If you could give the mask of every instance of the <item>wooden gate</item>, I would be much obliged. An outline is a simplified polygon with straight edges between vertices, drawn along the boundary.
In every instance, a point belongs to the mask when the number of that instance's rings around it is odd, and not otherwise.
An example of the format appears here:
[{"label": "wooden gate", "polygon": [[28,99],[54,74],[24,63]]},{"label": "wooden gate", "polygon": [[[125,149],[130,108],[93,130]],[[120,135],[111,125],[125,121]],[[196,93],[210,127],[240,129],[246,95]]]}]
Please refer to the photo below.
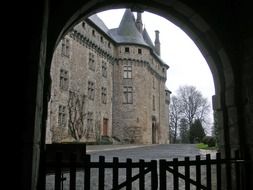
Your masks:
[{"label": "wooden gate", "polygon": [[[51,159],[46,161],[46,174],[54,174],[54,185],[53,189],[58,190],[63,189],[63,183],[66,179],[63,174],[68,172],[68,180],[67,189],[73,190],[77,190],[77,171],[83,171],[82,183],[85,190],[96,189],[102,190],[107,189],[115,190],[124,188],[127,190],[131,190],[135,181],[135,188],[142,190],[146,189],[159,190],[175,189],[173,190],[183,189],[187,190],[194,189],[206,189],[208,190],[215,189],[219,190],[224,189],[235,189],[239,190],[243,189],[242,176],[245,161],[240,159],[238,150],[235,153],[235,157],[232,159],[222,159],[220,153],[217,153],[215,158],[211,158],[211,154],[207,154],[205,157],[197,156],[193,159],[186,157],[184,159],[180,160],[176,158],[172,160],[154,160],[148,161],[140,160],[135,162],[128,158],[126,161],[121,161],[115,156],[112,161],[107,161],[103,155],[99,157],[98,161],[91,161],[91,156],[84,153],[79,146],[81,154],[77,151],[70,153],[66,156],[66,152],[56,151],[54,160]],[[124,176],[124,180],[119,180],[119,171],[123,169],[125,171]],[[227,169],[236,175],[231,178],[225,175]],[[112,176],[109,181],[106,177],[108,169],[110,171]],[[94,188],[94,181],[92,184],[90,179],[95,177],[96,183],[98,187]],[[90,171],[95,168],[98,172],[94,173]],[[42,189],[46,189],[45,183]],[[149,181],[147,186],[147,180]],[[136,182],[138,183],[136,187]]]},{"label": "wooden gate", "polygon": [[[220,153],[216,153],[216,157],[212,159],[210,154],[206,154],[203,160],[199,154],[192,160],[188,157],[186,157],[182,160],[179,161],[178,158],[174,158],[172,161],[162,160],[159,161],[159,165],[160,177],[159,182],[160,186],[160,190],[174,189],[175,190],[182,189],[182,185],[185,190],[195,189],[199,190],[202,189],[206,190],[217,189],[217,190],[226,189],[230,190],[233,189],[239,190],[243,189],[242,178],[242,172],[245,161],[240,159],[239,155],[239,151],[235,151],[235,157],[232,159],[222,159]],[[173,178],[172,186],[168,187],[167,179],[168,179],[167,175],[169,172]],[[229,176],[225,174],[229,173],[225,171],[230,171]],[[181,185],[179,184],[179,180],[181,180]],[[192,173],[195,176],[191,176]]]}]

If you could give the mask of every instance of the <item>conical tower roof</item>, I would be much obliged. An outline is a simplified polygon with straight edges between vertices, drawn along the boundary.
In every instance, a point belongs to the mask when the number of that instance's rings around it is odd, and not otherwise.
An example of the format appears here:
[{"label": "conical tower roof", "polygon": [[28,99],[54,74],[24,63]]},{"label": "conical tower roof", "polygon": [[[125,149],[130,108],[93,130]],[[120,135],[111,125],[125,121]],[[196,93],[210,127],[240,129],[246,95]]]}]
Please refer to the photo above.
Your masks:
[{"label": "conical tower roof", "polygon": [[142,34],[145,41],[151,48],[152,46],[152,49],[154,49],[154,45],[146,29],[145,27]]},{"label": "conical tower roof", "polygon": [[130,43],[139,44],[143,45],[148,46],[148,45],[143,38],[142,34],[137,29],[134,16],[130,9],[126,9],[119,26],[117,29],[113,29],[109,30],[109,33],[114,40],[119,43]]}]

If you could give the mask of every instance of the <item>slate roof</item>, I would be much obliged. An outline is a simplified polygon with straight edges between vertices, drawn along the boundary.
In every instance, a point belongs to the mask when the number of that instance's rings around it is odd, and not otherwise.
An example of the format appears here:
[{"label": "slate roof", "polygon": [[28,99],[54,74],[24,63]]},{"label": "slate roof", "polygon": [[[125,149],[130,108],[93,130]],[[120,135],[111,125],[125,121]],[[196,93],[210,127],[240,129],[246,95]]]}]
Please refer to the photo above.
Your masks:
[{"label": "slate roof", "polygon": [[124,44],[132,44],[143,45],[151,48],[153,53],[158,60],[162,63],[169,67],[161,58],[155,51],[155,47],[150,37],[145,28],[144,28],[142,33],[140,33],[136,26],[136,23],[135,18],[133,14],[130,9],[126,9],[123,16],[119,26],[118,28],[110,29],[108,29],[106,25],[104,23],[97,15],[93,15],[88,18],[92,23],[93,23],[100,29],[115,42],[117,43]]},{"label": "slate roof", "polygon": [[91,16],[90,15],[89,20],[91,20],[95,25],[96,23],[96,26],[100,28],[104,33],[108,34],[109,29],[107,27],[101,19],[95,14]]},{"label": "slate roof", "polygon": [[149,35],[146,30],[146,29],[145,27],[142,33],[144,39],[147,44],[153,49],[155,49],[154,45]]},{"label": "slate roof", "polygon": [[143,38],[142,34],[139,32],[136,26],[135,19],[133,13],[129,10],[131,9],[126,9],[119,26],[118,28],[110,30],[109,31],[110,36],[118,43],[130,43],[143,45],[148,46],[148,45]]}]

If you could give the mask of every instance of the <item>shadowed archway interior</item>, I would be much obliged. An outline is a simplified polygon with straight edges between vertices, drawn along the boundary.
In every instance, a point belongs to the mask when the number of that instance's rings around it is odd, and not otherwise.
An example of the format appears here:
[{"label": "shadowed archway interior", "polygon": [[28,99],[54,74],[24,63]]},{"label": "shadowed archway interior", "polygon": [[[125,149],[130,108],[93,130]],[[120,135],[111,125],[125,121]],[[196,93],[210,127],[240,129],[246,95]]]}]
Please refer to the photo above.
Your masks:
[{"label": "shadowed archway interior", "polygon": [[[36,37],[28,38],[32,47],[36,47],[31,55],[29,50],[29,58],[27,68],[31,71],[28,78],[35,79],[27,84],[26,92],[30,95],[25,98],[30,104],[26,117],[26,129],[21,133],[25,134],[22,140],[24,149],[22,154],[23,158],[21,163],[26,170],[22,176],[22,183],[25,189],[38,189],[38,179],[41,160],[43,160],[46,118],[47,114],[47,100],[50,89],[50,77],[49,72],[53,53],[55,48],[62,36],[66,34],[69,29],[83,18],[100,11],[115,8],[128,8],[140,11],[145,10],[159,15],[171,21],[185,31],[197,45],[207,61],[213,75],[216,94],[213,98],[213,107],[218,113],[221,138],[221,152],[228,157],[231,153],[233,149],[239,149],[245,159],[252,160],[253,151],[252,124],[253,115],[252,110],[253,90],[250,84],[253,84],[252,73],[252,45],[252,33],[249,26],[249,9],[243,5],[238,6],[229,2],[209,2],[203,6],[201,2],[175,1],[165,1],[153,0],[148,2],[143,0],[131,1],[101,0],[88,1],[84,2],[80,0],[71,3],[67,1],[57,2],[50,2],[45,0],[40,2],[40,7],[34,5],[34,9],[38,10],[34,15],[38,22],[33,23]],[[247,173],[245,183],[247,187],[252,187],[251,181],[252,175],[250,165],[245,172]],[[235,22],[240,27],[236,28],[234,26]],[[213,14],[213,10],[216,10],[216,15]],[[240,14],[234,14],[239,11]]]}]

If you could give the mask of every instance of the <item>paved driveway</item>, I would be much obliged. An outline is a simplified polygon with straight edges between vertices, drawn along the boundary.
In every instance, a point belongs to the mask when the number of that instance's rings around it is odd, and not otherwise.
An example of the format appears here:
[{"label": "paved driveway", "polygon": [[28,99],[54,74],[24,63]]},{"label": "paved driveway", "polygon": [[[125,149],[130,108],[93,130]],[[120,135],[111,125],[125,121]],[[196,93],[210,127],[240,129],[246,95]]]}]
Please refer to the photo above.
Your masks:
[{"label": "paved driveway", "polygon": [[195,157],[196,155],[201,154],[200,150],[196,148],[196,145],[190,144],[167,144],[165,145],[131,145],[119,146],[115,145],[104,147],[92,147],[87,147],[87,153],[91,155],[92,160],[97,160],[98,156],[102,155],[106,157],[107,160],[111,160],[114,157],[119,157],[119,159],[123,161],[127,158],[131,158],[136,161],[136,160],[143,159],[148,161],[151,160],[166,159],[170,160],[174,158],[178,158],[181,159],[187,156],[191,157]]}]

